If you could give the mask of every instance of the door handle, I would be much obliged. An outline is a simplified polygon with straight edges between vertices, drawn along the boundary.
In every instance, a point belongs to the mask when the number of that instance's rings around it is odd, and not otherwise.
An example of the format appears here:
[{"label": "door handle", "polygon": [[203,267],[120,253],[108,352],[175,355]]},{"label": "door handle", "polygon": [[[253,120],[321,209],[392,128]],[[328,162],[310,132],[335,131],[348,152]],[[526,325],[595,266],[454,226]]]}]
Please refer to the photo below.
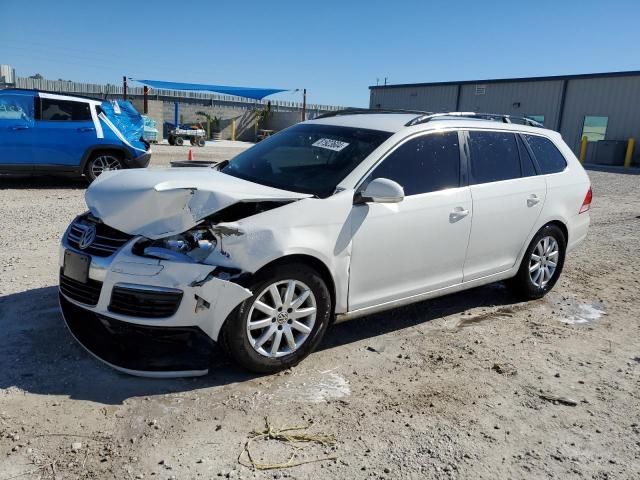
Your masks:
[{"label": "door handle", "polygon": [[540,202],[540,200],[537,195],[533,194],[527,198],[527,205],[528,207],[532,207],[536,205]]},{"label": "door handle", "polygon": [[86,132],[95,131],[95,128],[93,127],[81,127],[77,129],[80,132]]},{"label": "door handle", "polygon": [[469,210],[465,209],[462,207],[457,207],[450,213],[449,218],[451,223],[456,222],[470,214]]},{"label": "door handle", "polygon": [[10,129],[15,131],[18,130],[25,130],[31,128],[27,125],[17,125],[10,127]]}]

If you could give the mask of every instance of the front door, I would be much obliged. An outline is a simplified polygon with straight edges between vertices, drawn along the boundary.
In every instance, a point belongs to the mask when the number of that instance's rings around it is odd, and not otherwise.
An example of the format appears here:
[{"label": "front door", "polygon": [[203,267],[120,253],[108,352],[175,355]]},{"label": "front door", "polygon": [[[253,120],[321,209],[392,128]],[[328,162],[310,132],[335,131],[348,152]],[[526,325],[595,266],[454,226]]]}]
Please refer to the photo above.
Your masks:
[{"label": "front door", "polygon": [[22,166],[31,164],[34,154],[34,97],[30,92],[21,92],[17,93],[3,93],[0,97],[0,165],[7,165]]},{"label": "front door", "polygon": [[531,158],[518,137],[511,132],[469,131],[470,167],[470,181],[474,215],[467,257],[464,267],[464,282],[504,271],[514,266],[539,216],[546,197],[546,183],[544,177],[536,174]]},{"label": "front door", "polygon": [[352,229],[352,250],[349,287],[349,310],[351,311],[392,301],[453,285],[462,282],[464,261],[471,225],[472,202],[469,189],[462,180],[458,132],[447,131],[411,137],[392,151],[370,174],[360,190],[370,181],[376,178],[385,178],[397,181],[405,190],[405,200],[395,204],[371,203],[354,206]]}]

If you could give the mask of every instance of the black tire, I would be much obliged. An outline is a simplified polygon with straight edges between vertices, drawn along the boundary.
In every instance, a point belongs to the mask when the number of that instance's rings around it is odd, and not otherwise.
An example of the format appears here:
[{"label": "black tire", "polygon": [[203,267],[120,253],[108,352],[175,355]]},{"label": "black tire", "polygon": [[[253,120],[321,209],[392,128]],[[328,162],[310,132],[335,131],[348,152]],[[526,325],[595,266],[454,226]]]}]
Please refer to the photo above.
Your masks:
[{"label": "black tire", "polygon": [[175,144],[175,137],[171,136],[169,136],[168,139],[168,143],[172,146],[176,145]]},{"label": "black tire", "polygon": [[192,146],[196,146],[196,140],[194,138],[190,138],[189,141],[190,141],[190,145]]},{"label": "black tire", "polygon": [[[253,296],[243,302],[230,314],[222,328],[219,343],[223,350],[239,364],[248,370],[259,373],[274,373],[295,366],[315,349],[324,336],[330,321],[333,308],[330,293],[322,277],[313,269],[307,265],[295,263],[274,266],[259,273],[248,288],[254,292]],[[302,282],[309,287],[315,297],[316,309],[316,317],[315,322],[307,338],[298,349],[287,355],[275,358],[265,356],[254,349],[250,342],[246,327],[251,307],[265,288],[272,284],[284,280],[296,280]]]},{"label": "black tire", "polygon": [[204,147],[206,143],[205,139],[202,137],[198,137],[196,141],[197,146],[200,147]]},{"label": "black tire", "polygon": [[184,142],[184,141],[183,137],[179,136],[177,136],[174,141],[176,146],[182,146]]},{"label": "black tire", "polygon": [[[566,250],[566,239],[562,230],[557,225],[551,224],[543,227],[534,237],[526,250],[517,274],[515,277],[507,281],[507,284],[514,294],[524,299],[538,299],[544,296],[553,288],[560,276],[564,265]],[[557,242],[558,250],[556,266],[549,280],[542,286],[535,284],[530,273],[531,262],[536,262],[532,257],[539,244],[545,237],[551,237]]]},{"label": "black tire", "polygon": [[104,171],[105,167],[113,170],[117,170],[125,168],[122,157],[122,155],[114,152],[99,152],[92,154],[86,164],[84,173],[89,182],[93,182],[102,172],[100,170]]}]

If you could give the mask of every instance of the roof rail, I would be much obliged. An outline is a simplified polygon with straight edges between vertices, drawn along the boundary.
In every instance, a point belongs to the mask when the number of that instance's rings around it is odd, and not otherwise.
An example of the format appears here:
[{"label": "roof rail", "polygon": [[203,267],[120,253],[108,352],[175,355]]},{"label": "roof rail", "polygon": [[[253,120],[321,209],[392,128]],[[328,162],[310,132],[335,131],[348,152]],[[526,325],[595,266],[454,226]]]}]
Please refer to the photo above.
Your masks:
[{"label": "roof rail", "polygon": [[505,123],[515,123],[511,120],[520,120],[523,124],[531,126],[544,128],[542,124],[529,118],[522,116],[516,116],[504,114],[483,113],[469,112],[449,112],[447,113],[430,113],[419,116],[406,123],[405,126],[412,126],[428,122],[434,119],[450,117],[471,118],[498,121]]},{"label": "roof rail", "polygon": [[346,115],[363,114],[416,114],[422,116],[433,114],[433,112],[429,112],[417,110],[389,109],[379,109],[357,108],[349,108],[328,112],[317,116],[315,119],[327,118]]},{"label": "roof rail", "polygon": [[32,92],[53,94],[57,95],[73,97],[103,102],[106,100],[97,97],[93,97],[85,95],[80,94],[55,91],[46,90],[34,88],[10,87],[4,89],[0,89],[0,91],[15,91]]}]

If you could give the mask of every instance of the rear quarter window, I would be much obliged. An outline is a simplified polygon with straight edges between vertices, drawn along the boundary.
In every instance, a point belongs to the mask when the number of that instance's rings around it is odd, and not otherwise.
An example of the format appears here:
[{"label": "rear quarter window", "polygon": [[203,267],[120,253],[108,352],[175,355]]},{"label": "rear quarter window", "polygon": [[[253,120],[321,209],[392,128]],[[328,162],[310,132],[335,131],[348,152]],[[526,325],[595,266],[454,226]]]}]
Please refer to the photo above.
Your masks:
[{"label": "rear quarter window", "polygon": [[54,99],[42,98],[41,101],[41,120],[48,121],[86,121],[91,120],[90,105],[85,102],[67,101]]},{"label": "rear quarter window", "polygon": [[549,174],[561,172],[566,168],[567,163],[565,158],[551,140],[537,135],[525,135],[523,136],[531,148],[539,166],[543,174]]}]

